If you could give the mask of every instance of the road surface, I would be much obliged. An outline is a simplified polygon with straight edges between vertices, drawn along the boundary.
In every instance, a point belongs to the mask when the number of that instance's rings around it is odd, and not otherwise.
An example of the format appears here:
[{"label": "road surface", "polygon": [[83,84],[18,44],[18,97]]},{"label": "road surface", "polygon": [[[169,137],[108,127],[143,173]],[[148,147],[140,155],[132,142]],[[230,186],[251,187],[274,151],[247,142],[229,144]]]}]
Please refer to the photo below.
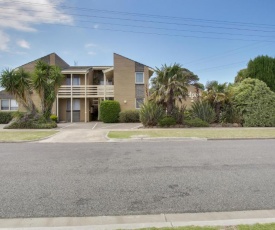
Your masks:
[{"label": "road surface", "polygon": [[84,216],[144,214],[162,213],[228,211],[268,209],[275,209],[275,140],[239,140],[237,141],[195,141],[104,143],[15,143],[11,144],[5,143],[0,143],[0,218],[31,217]]}]

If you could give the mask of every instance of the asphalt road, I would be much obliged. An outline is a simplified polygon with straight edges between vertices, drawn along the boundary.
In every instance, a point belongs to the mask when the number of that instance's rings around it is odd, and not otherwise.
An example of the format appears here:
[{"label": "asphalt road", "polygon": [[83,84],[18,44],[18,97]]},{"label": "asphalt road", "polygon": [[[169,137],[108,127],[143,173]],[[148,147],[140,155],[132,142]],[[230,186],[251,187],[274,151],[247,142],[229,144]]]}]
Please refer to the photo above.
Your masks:
[{"label": "asphalt road", "polygon": [[108,143],[46,144],[38,143],[0,144],[0,218],[27,217],[84,216],[166,213],[189,212],[226,211],[264,209],[275,209],[275,140],[264,140],[238,141],[193,141],[171,142]]}]

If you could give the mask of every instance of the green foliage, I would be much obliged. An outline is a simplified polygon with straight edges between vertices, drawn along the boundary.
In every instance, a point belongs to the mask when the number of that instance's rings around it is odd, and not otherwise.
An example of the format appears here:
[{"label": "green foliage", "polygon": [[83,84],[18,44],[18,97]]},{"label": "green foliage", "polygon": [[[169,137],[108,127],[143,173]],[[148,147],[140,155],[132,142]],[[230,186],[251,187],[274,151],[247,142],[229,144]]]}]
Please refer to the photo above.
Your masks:
[{"label": "green foliage", "polygon": [[275,91],[275,58],[274,58],[267,56],[259,56],[254,59],[255,60],[250,60],[247,67],[247,77],[249,78],[258,79],[266,83],[269,88],[273,91]]},{"label": "green foliage", "polygon": [[32,89],[31,74],[27,72],[21,68],[17,70],[13,70],[7,69],[3,70],[0,77],[0,87],[3,87],[9,93],[15,96],[16,100],[29,112],[34,113],[36,112],[36,108],[31,98]]},{"label": "green foliage", "polygon": [[129,123],[140,122],[139,115],[139,110],[125,110],[127,111],[120,112],[119,115],[119,122],[124,123]]},{"label": "green foliage", "polygon": [[65,77],[61,74],[61,70],[59,67],[50,65],[42,61],[38,61],[36,64],[34,73],[32,76],[32,83],[33,87],[37,92],[40,97],[41,103],[41,111],[43,115],[44,115],[46,119],[50,118],[52,108],[54,101],[55,101],[58,90],[64,78]]},{"label": "green foliage", "polygon": [[240,70],[237,74],[237,76],[236,76],[234,81],[235,83],[239,83],[240,82],[246,78],[247,78],[247,69],[244,69]]},{"label": "green foliage", "polygon": [[187,119],[184,120],[184,124],[190,127],[209,127],[209,124],[208,123],[204,121],[199,118],[196,118],[192,119],[189,120]]},{"label": "green foliage", "polygon": [[226,104],[223,109],[220,116],[220,122],[223,123],[236,123],[240,124],[241,123],[241,119],[239,115],[234,106],[230,103],[231,104]]},{"label": "green foliage", "polygon": [[165,117],[160,120],[159,120],[158,124],[162,127],[166,127],[164,126],[168,127],[171,126],[176,125],[176,121],[173,117],[169,116],[167,116]]},{"label": "green foliage", "polygon": [[184,68],[179,64],[175,63],[175,64],[171,66],[163,65],[160,69],[156,68],[157,77],[153,78],[152,82],[151,99],[157,103],[162,105],[163,107],[167,109],[167,114],[171,116],[176,101],[182,102],[183,98],[184,100],[188,94],[188,90],[187,87],[191,84],[195,84],[199,80],[198,76],[194,74],[189,70]]},{"label": "green foliage", "polygon": [[226,83],[221,84],[216,81],[211,81],[206,83],[206,91],[203,92],[203,101],[205,101],[209,103],[214,109],[216,116],[215,121],[218,122],[220,121],[220,116],[224,106],[228,103],[230,103],[231,96],[230,92],[231,93],[229,85]]},{"label": "green foliage", "polygon": [[192,105],[192,113],[193,117],[195,117],[199,118],[204,121],[208,123],[213,123],[215,119],[215,112],[213,108],[208,102],[204,101],[195,101]]},{"label": "green foliage", "polygon": [[35,115],[28,113],[29,114],[25,114],[20,118],[16,118],[7,126],[5,126],[5,129],[47,129],[56,128],[57,126],[57,124],[53,121],[45,119],[45,117],[41,114],[35,114]]},{"label": "green foliage", "polygon": [[118,101],[110,100],[105,100],[100,103],[100,116],[101,120],[105,123],[114,123],[118,122],[120,110],[120,105]]},{"label": "green foliage", "polygon": [[51,120],[57,123],[58,121],[58,117],[56,115],[52,114],[50,117]]},{"label": "green foliage", "polygon": [[156,102],[151,101],[147,101],[141,106],[140,113],[140,120],[142,124],[146,127],[149,126],[153,126],[157,125],[159,120],[162,119],[165,113],[162,106],[155,103]]},{"label": "green foliage", "polygon": [[171,115],[175,120],[177,124],[182,124],[184,116],[184,112],[186,108],[186,106],[181,106],[183,107],[174,107],[172,111]]},{"label": "green foliage", "polygon": [[275,126],[275,93],[263,82],[257,79],[247,78],[233,88],[234,92],[233,103],[234,108],[238,113],[244,126],[251,127],[268,127]]},{"label": "green foliage", "polygon": [[14,113],[15,112],[0,112],[0,124],[7,124],[12,120]]}]

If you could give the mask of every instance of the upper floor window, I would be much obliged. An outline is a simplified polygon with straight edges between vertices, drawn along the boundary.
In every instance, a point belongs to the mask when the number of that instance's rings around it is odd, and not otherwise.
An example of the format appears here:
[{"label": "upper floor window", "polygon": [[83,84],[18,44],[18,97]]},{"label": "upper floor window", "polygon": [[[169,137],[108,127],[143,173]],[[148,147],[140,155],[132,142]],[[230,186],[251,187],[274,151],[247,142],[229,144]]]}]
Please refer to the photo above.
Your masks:
[{"label": "upper floor window", "polygon": [[[80,85],[80,77],[78,76],[73,76],[72,81],[72,85]],[[71,77],[67,77],[66,80],[66,85],[71,85]]]},{"label": "upper floor window", "polygon": [[135,75],[135,83],[138,84],[144,84],[144,73],[142,72],[136,72]]}]

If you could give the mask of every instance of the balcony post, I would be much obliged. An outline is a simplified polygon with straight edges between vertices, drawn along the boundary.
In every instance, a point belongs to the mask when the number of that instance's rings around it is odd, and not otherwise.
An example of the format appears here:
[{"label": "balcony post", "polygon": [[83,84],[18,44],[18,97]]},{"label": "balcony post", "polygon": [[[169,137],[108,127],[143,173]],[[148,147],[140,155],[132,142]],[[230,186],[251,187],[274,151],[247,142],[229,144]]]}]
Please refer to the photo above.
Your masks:
[{"label": "balcony post", "polygon": [[85,124],[87,121],[87,73],[85,73]]},{"label": "balcony post", "polygon": [[71,72],[71,115],[70,113],[71,117],[71,124],[73,121],[73,75]]},{"label": "balcony post", "polygon": [[103,71],[104,75],[104,102],[106,99],[106,76],[104,72]]},{"label": "balcony post", "polygon": [[59,121],[59,100],[58,95],[57,93],[56,102],[56,113],[58,121]]}]

